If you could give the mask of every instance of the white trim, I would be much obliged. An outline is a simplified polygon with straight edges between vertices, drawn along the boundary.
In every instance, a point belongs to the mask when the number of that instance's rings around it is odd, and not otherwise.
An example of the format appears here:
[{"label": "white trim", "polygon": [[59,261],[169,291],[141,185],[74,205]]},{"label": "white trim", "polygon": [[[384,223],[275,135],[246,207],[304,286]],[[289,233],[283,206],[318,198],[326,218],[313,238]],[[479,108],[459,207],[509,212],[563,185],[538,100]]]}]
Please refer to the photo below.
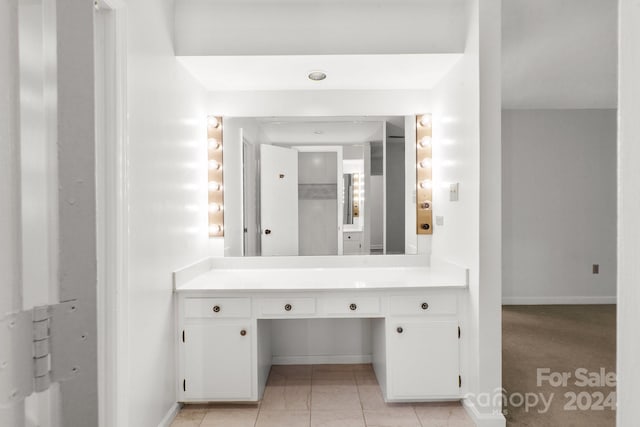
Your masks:
[{"label": "white trim", "polygon": [[105,23],[104,46],[105,66],[103,70],[96,70],[96,79],[101,78],[105,85],[102,93],[96,94],[96,104],[104,106],[102,116],[95,119],[102,124],[101,133],[96,137],[99,142],[96,152],[98,225],[98,261],[99,269],[97,296],[98,323],[99,427],[124,426],[128,426],[128,329],[128,235],[128,160],[126,64],[127,53],[126,38],[126,6],[123,0],[100,0],[98,5]]},{"label": "white trim", "polygon": [[465,409],[467,413],[472,419],[476,427],[506,427],[506,420],[502,414],[490,413],[492,414],[487,414],[479,412],[477,407],[473,404],[471,400],[466,398],[462,400],[462,404]]},{"label": "white trim", "polygon": [[616,296],[560,296],[556,297],[502,297],[502,305],[579,305],[602,304],[616,304],[617,298]]},{"label": "white trim", "polygon": [[299,365],[322,364],[355,364],[372,363],[372,355],[305,355],[301,356],[272,356],[272,365]]},{"label": "white trim", "polygon": [[163,418],[159,424],[158,427],[170,427],[171,424],[174,420],[178,414],[181,407],[182,406],[178,403],[174,403],[171,407],[167,413]]}]

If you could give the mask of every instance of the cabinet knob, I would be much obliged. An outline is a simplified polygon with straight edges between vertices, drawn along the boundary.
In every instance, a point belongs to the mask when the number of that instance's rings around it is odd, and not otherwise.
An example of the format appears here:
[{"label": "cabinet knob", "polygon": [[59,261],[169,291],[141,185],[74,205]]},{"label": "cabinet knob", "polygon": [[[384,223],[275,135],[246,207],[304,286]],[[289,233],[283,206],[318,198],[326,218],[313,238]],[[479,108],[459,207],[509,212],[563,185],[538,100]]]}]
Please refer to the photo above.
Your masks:
[{"label": "cabinet knob", "polygon": [[247,332],[245,329],[243,329],[240,331],[240,335],[242,336],[246,336]]},{"label": "cabinet knob", "polygon": [[403,333],[403,328],[401,327],[397,327],[397,333]]},{"label": "cabinet knob", "polygon": [[429,306],[427,302],[423,302],[421,305],[421,307],[423,310],[427,310],[429,307]]},{"label": "cabinet knob", "polygon": [[284,307],[285,311],[291,311],[292,307],[292,305],[290,304],[286,304]]},{"label": "cabinet knob", "polygon": [[357,309],[357,305],[355,303],[351,303],[349,306],[350,310],[355,311]]},{"label": "cabinet knob", "polygon": [[429,230],[431,228],[430,225],[431,224],[425,223],[420,225],[423,230]]},{"label": "cabinet knob", "polygon": [[215,305],[212,310],[214,310],[212,311],[216,313],[220,312],[221,308],[219,305]]}]

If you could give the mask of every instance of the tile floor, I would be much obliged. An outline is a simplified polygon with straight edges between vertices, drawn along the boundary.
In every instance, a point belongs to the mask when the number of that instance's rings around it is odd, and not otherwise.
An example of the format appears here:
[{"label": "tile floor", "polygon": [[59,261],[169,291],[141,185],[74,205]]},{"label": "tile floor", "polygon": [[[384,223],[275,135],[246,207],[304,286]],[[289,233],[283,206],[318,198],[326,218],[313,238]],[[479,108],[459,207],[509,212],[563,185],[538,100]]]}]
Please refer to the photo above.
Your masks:
[{"label": "tile floor", "polygon": [[358,365],[319,365],[273,366],[268,381],[263,400],[257,405],[229,405],[219,404],[197,405],[184,405],[171,427],[474,427],[473,422],[458,402],[444,403],[385,404],[371,365]]}]

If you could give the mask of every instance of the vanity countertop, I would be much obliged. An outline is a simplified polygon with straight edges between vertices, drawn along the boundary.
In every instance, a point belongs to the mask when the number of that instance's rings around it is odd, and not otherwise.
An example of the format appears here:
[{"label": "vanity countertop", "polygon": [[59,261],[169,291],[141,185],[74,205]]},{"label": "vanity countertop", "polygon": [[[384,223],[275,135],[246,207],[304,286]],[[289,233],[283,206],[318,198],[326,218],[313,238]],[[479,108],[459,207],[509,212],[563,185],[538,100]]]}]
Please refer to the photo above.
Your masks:
[{"label": "vanity countertop", "polygon": [[428,267],[412,266],[396,267],[392,266],[376,267],[337,267],[259,268],[215,268],[197,275],[184,283],[176,284],[176,292],[217,290],[218,291],[307,291],[368,289],[375,290],[411,288],[467,288],[467,269],[448,263],[440,262]]}]

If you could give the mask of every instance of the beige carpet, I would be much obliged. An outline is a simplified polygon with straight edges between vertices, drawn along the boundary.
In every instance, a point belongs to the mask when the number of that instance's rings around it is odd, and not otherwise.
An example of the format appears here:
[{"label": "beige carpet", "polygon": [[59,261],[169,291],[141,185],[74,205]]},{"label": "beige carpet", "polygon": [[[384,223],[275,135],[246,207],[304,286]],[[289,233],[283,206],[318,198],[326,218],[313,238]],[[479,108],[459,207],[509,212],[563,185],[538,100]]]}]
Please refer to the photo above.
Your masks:
[{"label": "beige carpet", "polygon": [[[615,425],[615,411],[610,408],[611,401],[606,400],[616,388],[586,385],[582,387],[575,384],[582,379],[576,376],[576,369],[585,368],[588,373],[600,373],[601,367],[607,372],[615,372],[616,320],[616,309],[614,305],[591,305],[587,306],[504,306],[503,311],[503,385],[511,402],[504,410],[508,426],[563,427],[606,427]],[[565,385],[554,386],[545,380],[541,386],[537,386],[538,368],[549,368],[551,372],[571,373]],[[528,393],[532,408],[526,410],[524,405],[519,406],[520,400],[516,393]],[[553,395],[548,411],[544,412],[541,394],[547,400]],[[533,408],[535,401],[533,394],[537,395],[540,402]]]}]

